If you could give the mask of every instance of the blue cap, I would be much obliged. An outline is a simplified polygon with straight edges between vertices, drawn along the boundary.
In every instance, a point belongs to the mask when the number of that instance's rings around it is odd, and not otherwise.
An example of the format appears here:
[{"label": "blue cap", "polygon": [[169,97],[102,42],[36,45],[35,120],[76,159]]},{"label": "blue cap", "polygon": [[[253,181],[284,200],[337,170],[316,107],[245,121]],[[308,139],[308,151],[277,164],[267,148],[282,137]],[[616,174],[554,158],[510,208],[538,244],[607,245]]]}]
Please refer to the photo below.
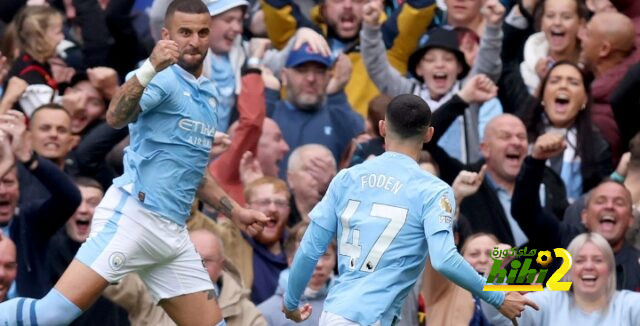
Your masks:
[{"label": "blue cap", "polygon": [[216,16],[233,8],[241,6],[249,7],[249,2],[246,0],[203,0],[209,11],[210,16]]},{"label": "blue cap", "polygon": [[308,43],[304,43],[299,49],[291,51],[289,55],[285,64],[287,68],[295,67],[308,62],[316,62],[328,68],[332,65],[332,59],[328,56],[324,56],[318,53],[313,52]]}]

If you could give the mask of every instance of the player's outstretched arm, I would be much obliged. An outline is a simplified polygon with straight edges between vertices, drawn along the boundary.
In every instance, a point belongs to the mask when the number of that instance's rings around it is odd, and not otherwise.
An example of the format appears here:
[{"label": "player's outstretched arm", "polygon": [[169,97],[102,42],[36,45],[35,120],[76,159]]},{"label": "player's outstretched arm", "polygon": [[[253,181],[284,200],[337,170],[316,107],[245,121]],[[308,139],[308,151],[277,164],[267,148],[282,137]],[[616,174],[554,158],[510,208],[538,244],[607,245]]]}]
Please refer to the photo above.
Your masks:
[{"label": "player's outstretched arm", "polygon": [[309,225],[305,233],[291,265],[288,282],[283,304],[283,312],[287,318],[296,322],[300,322],[305,320],[311,315],[312,311],[310,304],[306,304],[302,307],[298,307],[300,299],[310,279],[320,257],[326,252],[327,248],[334,237],[335,233],[327,230],[316,223],[312,221]]},{"label": "player's outstretched arm", "polygon": [[150,57],[136,73],[134,77],[131,78],[121,86],[111,100],[106,117],[107,123],[112,127],[118,129],[122,128],[136,119],[141,110],[139,103],[144,90],[156,73],[177,62],[179,54],[177,42],[169,40],[159,40],[153,50]]},{"label": "player's outstretched arm", "polygon": [[252,236],[257,234],[261,231],[268,219],[263,213],[242,207],[229,196],[216,181],[207,168],[207,170],[197,192],[197,196],[205,202],[213,207],[219,212],[230,218],[233,222]]}]

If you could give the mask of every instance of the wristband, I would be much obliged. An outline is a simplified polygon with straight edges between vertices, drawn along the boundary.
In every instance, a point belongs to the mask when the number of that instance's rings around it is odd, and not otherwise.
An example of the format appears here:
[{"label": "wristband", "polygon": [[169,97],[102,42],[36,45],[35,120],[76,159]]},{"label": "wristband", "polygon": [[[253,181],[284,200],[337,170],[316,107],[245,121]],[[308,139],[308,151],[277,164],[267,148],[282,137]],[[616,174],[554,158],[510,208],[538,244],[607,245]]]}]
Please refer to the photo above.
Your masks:
[{"label": "wristband", "polygon": [[143,64],[137,71],[136,74],[135,74],[140,84],[144,87],[146,87],[153,78],[154,77],[156,73],[155,69],[149,59],[147,59]]},{"label": "wristband", "polygon": [[613,171],[609,177],[609,178],[616,182],[620,183],[624,183],[625,179],[626,178],[615,171],[614,172]]},{"label": "wristband", "polygon": [[247,61],[247,65],[251,67],[256,67],[260,65],[261,61],[259,58],[255,57],[250,57]]}]

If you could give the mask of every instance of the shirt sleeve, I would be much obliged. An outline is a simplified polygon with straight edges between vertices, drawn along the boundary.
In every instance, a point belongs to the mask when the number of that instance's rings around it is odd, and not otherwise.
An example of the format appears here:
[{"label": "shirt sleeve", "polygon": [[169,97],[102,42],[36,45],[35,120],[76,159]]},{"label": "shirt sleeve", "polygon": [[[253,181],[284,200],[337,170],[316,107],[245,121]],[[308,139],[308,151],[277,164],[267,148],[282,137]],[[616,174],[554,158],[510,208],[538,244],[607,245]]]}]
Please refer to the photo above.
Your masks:
[{"label": "shirt sleeve", "polygon": [[301,297],[310,279],[318,260],[326,251],[328,246],[334,237],[335,231],[329,231],[319,226],[313,219],[306,231],[294,258],[289,275],[288,286],[284,298],[284,304],[287,310],[291,311],[297,309]]},{"label": "shirt sleeve", "polygon": [[486,283],[486,279],[478,274],[478,272],[458,253],[454,243],[453,233],[447,230],[443,230],[427,236],[427,240],[430,259],[434,269],[456,284],[460,286],[497,308],[501,306],[504,301],[504,292],[496,291],[482,291]]},{"label": "shirt sleeve", "polygon": [[455,200],[453,196],[453,192],[449,187],[445,187],[437,193],[435,197],[426,203],[425,214],[423,218],[424,231],[427,240],[430,259],[434,269],[439,272],[453,282],[496,307],[502,305],[504,298],[504,292],[484,292],[483,288],[486,283],[486,279],[479,275],[463,258],[458,252],[455,246],[452,229],[455,213]]},{"label": "shirt sleeve", "polygon": [[442,231],[451,232],[454,219],[456,206],[455,199],[453,195],[453,189],[446,187],[439,191],[426,202],[424,203],[423,210],[423,220],[425,235],[428,237]]},{"label": "shirt sleeve", "polygon": [[331,182],[325,195],[322,199],[312,210],[309,214],[309,217],[317,224],[325,229],[333,232],[337,232],[337,221],[338,219],[336,209],[338,203],[339,195],[341,192],[341,184],[340,180],[342,180],[345,174],[345,169],[335,176]]},{"label": "shirt sleeve", "polygon": [[[163,82],[163,75],[157,74],[156,75],[145,88],[143,92],[142,96],[139,102],[139,105],[143,112],[153,108],[159,104],[167,97],[168,91],[164,85],[168,86],[173,84],[169,83]],[[128,80],[134,76],[137,70],[128,73],[125,79]]]},{"label": "shirt sleeve", "polygon": [[153,79],[147,86],[144,91],[140,100],[139,104],[143,112],[152,109],[162,102],[167,95],[164,89],[156,82]]}]

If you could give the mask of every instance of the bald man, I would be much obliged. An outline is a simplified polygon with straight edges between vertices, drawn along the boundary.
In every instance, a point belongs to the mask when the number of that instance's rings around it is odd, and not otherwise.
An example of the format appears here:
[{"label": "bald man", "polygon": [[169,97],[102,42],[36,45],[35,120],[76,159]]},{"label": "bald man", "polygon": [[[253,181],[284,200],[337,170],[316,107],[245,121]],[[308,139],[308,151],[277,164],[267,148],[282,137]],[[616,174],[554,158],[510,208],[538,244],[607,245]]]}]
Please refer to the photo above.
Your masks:
[{"label": "bald man", "polygon": [[224,251],[221,239],[210,231],[203,229],[190,231],[190,238],[196,250],[202,258],[203,263],[214,285],[218,298],[218,302],[227,325],[232,326],[266,326],[267,322],[256,307],[249,299],[239,280],[239,275],[235,278],[233,274],[223,269],[230,266],[225,264]]},{"label": "bald man", "polygon": [[287,182],[292,194],[292,199],[291,214],[287,225],[292,226],[302,220],[309,221],[308,214],[311,210],[322,198],[328,187],[331,180],[337,173],[337,164],[331,151],[326,146],[318,144],[308,144],[297,147],[291,154],[287,162]]},{"label": "bald man", "polygon": [[[210,231],[202,229],[189,232],[191,241],[199,254],[214,286],[218,302],[227,326],[266,326],[267,322],[256,307],[248,298],[246,292],[242,287],[239,273],[236,268],[225,260],[223,246],[221,240]],[[105,293],[106,297],[120,305],[128,311],[130,321],[132,325],[176,326],[176,324],[166,313],[162,308],[153,301],[141,278],[134,272],[124,277],[119,284],[108,287]]]},{"label": "bald man", "polygon": [[631,19],[624,15],[616,12],[603,12],[595,15],[581,30],[579,34],[582,47],[581,60],[594,74],[596,78],[591,85],[591,89],[593,97],[592,117],[593,121],[610,144],[615,165],[627,144],[621,144],[620,137],[620,132],[612,111],[609,98],[631,65],[640,59],[640,52],[635,49],[634,42],[636,32]]},{"label": "bald man", "polygon": [[[463,200],[460,204],[460,211],[468,220],[471,225],[473,232],[486,232],[495,235],[501,242],[516,246],[526,245],[530,241],[511,214],[511,199],[516,180],[528,151],[528,145],[526,128],[519,118],[511,114],[502,114],[489,121],[485,128],[481,148],[482,160],[466,165],[447,154],[442,148],[437,145],[437,140],[433,139],[426,147],[440,167],[440,178],[451,185],[461,170],[479,171],[485,163],[487,167],[484,180],[477,192]],[[544,181],[545,208],[562,211],[567,205],[563,182],[551,169],[546,169]],[[440,119],[437,115],[446,114],[437,109],[433,117],[434,122]],[[434,124],[434,129],[439,126]]]},{"label": "bald man", "polygon": [[17,268],[16,247],[13,241],[8,236],[3,236],[0,230],[0,302],[7,300],[7,294],[11,285],[15,279],[17,274]]}]

